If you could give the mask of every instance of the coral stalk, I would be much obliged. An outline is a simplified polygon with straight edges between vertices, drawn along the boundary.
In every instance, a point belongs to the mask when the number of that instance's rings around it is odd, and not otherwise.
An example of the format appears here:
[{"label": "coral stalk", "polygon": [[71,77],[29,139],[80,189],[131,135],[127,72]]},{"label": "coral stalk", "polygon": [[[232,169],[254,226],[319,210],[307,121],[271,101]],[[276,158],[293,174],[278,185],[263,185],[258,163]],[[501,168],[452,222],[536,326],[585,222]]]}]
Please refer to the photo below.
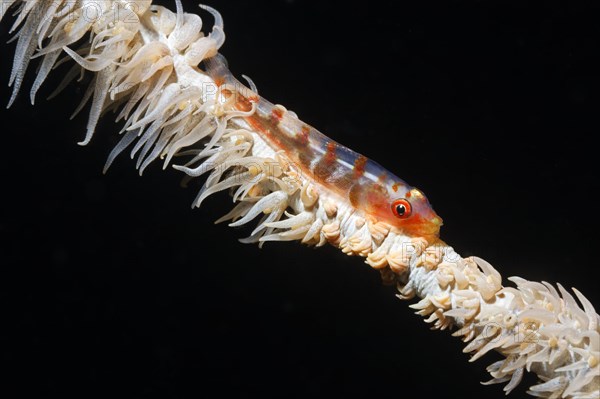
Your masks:
[{"label": "coral stalk", "polygon": [[[465,352],[473,353],[473,361],[494,349],[506,358],[487,367],[494,383],[508,382],[503,389],[508,393],[518,385],[526,370],[535,373],[541,380],[528,391],[532,396],[552,398],[598,398],[600,379],[600,318],[589,301],[574,288],[575,297],[563,288],[513,277],[514,287],[503,287],[501,275],[489,263],[478,257],[463,258],[435,235],[422,236],[377,218],[320,184],[318,176],[308,175],[286,153],[275,148],[262,131],[247,121],[257,112],[258,92],[251,81],[245,86],[220,70],[227,67],[218,52],[224,41],[223,21],[217,11],[203,5],[216,22],[208,35],[201,33],[203,22],[198,15],[185,13],[179,0],[176,12],[152,4],[150,0],[126,1],[56,1],[48,2],[15,0],[3,4],[0,19],[6,18],[8,8],[17,11],[13,28],[17,43],[10,83],[14,89],[9,105],[17,98],[30,62],[39,58],[40,64],[30,95],[33,103],[39,88],[54,68],[66,61],[75,61],[56,92],[83,75],[89,75],[92,81],[77,112],[92,101],[85,138],[79,144],[86,145],[92,140],[98,120],[108,110],[118,111],[117,121],[124,121],[121,140],[110,154],[105,169],[125,150],[130,150],[140,174],[155,161],[161,160],[166,168],[178,157],[187,157],[185,163],[173,166],[191,178],[209,174],[192,205],[198,208],[207,197],[220,191],[229,190],[238,204],[218,221],[230,221],[232,227],[246,225],[259,217],[257,227],[243,242],[263,244],[268,241],[298,241],[313,246],[334,245],[347,254],[364,257],[367,264],[380,271],[385,282],[398,284],[401,299],[421,298],[412,307],[437,329],[457,328],[453,334],[466,342]],[[297,120],[295,115],[281,106],[274,106],[281,117]]]}]

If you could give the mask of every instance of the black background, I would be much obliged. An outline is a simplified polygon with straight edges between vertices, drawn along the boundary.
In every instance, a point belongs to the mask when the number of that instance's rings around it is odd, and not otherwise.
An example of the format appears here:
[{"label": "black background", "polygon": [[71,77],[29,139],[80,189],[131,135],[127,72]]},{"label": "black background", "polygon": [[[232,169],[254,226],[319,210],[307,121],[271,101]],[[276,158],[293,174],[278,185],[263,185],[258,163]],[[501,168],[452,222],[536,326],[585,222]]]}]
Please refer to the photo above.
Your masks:
[{"label": "black background", "polygon": [[[349,258],[330,246],[315,250],[295,243],[270,243],[262,249],[235,241],[249,232],[211,223],[232,207],[226,194],[210,198],[200,210],[188,209],[197,189],[179,189],[179,173],[153,166],[140,179],[127,157],[121,157],[105,177],[100,173],[106,156],[117,140],[118,127],[105,117],[89,147],[77,147],[85,132],[86,115],[67,120],[86,86],[73,85],[55,101],[43,100],[61,78],[62,69],[47,82],[34,108],[23,94],[11,110],[0,110],[1,131],[0,284],[2,361],[9,369],[1,389],[17,389],[10,397],[113,397],[138,398],[255,397],[347,397],[418,395],[422,397],[505,397],[500,386],[484,387],[478,382],[489,379],[484,368],[498,358],[494,353],[470,364],[462,343],[447,332],[431,331],[360,258]],[[381,163],[426,193],[445,223],[441,236],[464,256],[477,254],[494,264],[505,278],[514,275],[578,287],[596,306],[600,304],[595,274],[598,264],[597,134],[599,79],[598,5],[591,2],[413,1],[326,2],[293,0],[285,1],[212,1],[225,17],[227,40],[222,50],[235,74],[249,74],[265,98],[282,104],[331,137]],[[8,81],[14,45],[1,45],[1,80]],[[511,397],[524,397],[526,385],[536,381],[530,375]],[[0,42],[8,39],[6,20],[0,29]],[[199,12],[194,2],[185,2],[186,11]],[[7,102],[10,93],[3,83],[0,97]]]}]

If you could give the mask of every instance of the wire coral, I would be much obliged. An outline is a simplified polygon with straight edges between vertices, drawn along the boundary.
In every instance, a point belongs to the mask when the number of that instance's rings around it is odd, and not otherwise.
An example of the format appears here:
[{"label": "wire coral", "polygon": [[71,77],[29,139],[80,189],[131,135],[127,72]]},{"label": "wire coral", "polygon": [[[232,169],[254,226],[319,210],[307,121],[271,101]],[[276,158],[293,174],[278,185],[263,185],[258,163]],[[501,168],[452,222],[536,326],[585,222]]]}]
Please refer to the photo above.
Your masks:
[{"label": "wire coral", "polygon": [[[40,65],[29,96],[33,103],[42,84],[56,66],[72,60],[74,64],[57,89],[56,95],[78,77],[92,73],[92,80],[77,113],[91,100],[87,131],[81,145],[91,142],[100,116],[109,111],[118,111],[117,121],[123,121],[121,139],[109,156],[105,171],[123,151],[129,151],[141,175],[152,162],[161,160],[164,168],[180,157],[188,157],[186,163],[173,165],[190,179],[208,175],[192,206],[199,207],[208,196],[229,189],[237,205],[218,221],[234,227],[248,224],[259,218],[253,232],[241,242],[262,244],[268,241],[297,241],[317,247],[330,243],[347,254],[364,257],[367,264],[381,272],[384,280],[398,284],[401,299],[421,298],[412,307],[437,329],[457,328],[453,334],[466,342],[465,352],[473,353],[472,361],[494,349],[506,358],[487,367],[494,383],[508,382],[503,389],[508,393],[518,385],[526,371],[534,372],[541,380],[528,391],[535,397],[598,398],[600,346],[599,317],[591,303],[578,291],[574,290],[575,297],[562,287],[511,277],[515,287],[504,286],[500,274],[486,261],[477,257],[463,258],[438,237],[413,235],[376,218],[323,187],[315,176],[307,175],[286,153],[275,148],[247,118],[256,114],[259,100],[257,89],[250,80],[247,87],[226,72],[226,63],[218,53],[224,41],[224,23],[216,10],[203,6],[216,19],[211,33],[203,35],[201,17],[184,12],[180,0],[174,12],[146,1],[63,1],[43,2],[14,0],[0,11],[0,19],[5,18],[9,7],[17,11],[12,30],[15,34],[16,50],[10,81],[13,91],[9,106],[16,100],[31,59],[40,59]],[[296,115],[281,106],[274,106],[282,116],[296,121]]]}]

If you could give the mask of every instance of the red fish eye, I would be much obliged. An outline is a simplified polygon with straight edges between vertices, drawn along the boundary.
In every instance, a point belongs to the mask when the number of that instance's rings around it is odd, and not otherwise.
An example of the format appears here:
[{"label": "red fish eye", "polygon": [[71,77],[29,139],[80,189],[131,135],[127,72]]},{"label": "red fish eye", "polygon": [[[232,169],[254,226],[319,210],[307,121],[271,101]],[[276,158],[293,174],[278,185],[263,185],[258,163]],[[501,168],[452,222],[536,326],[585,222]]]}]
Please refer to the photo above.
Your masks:
[{"label": "red fish eye", "polygon": [[404,219],[410,216],[412,209],[410,202],[409,202],[405,199],[397,199],[392,203],[391,207],[393,214],[397,217],[401,219]]}]

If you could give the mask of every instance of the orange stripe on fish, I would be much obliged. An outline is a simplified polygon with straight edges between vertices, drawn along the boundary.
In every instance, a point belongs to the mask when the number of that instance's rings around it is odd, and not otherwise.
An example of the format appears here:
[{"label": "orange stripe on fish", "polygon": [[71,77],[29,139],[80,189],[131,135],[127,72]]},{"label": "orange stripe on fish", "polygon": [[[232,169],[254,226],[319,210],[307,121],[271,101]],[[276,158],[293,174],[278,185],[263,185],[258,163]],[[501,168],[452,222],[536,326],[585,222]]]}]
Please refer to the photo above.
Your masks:
[{"label": "orange stripe on fish", "polygon": [[324,158],[325,162],[330,163],[331,163],[335,162],[337,158],[336,153],[336,143],[332,141],[331,141],[327,143],[327,149]]},{"label": "orange stripe on fish", "polygon": [[360,155],[355,159],[354,164],[354,177],[356,178],[360,177],[364,174],[365,170],[365,168],[368,159],[364,156]]}]

